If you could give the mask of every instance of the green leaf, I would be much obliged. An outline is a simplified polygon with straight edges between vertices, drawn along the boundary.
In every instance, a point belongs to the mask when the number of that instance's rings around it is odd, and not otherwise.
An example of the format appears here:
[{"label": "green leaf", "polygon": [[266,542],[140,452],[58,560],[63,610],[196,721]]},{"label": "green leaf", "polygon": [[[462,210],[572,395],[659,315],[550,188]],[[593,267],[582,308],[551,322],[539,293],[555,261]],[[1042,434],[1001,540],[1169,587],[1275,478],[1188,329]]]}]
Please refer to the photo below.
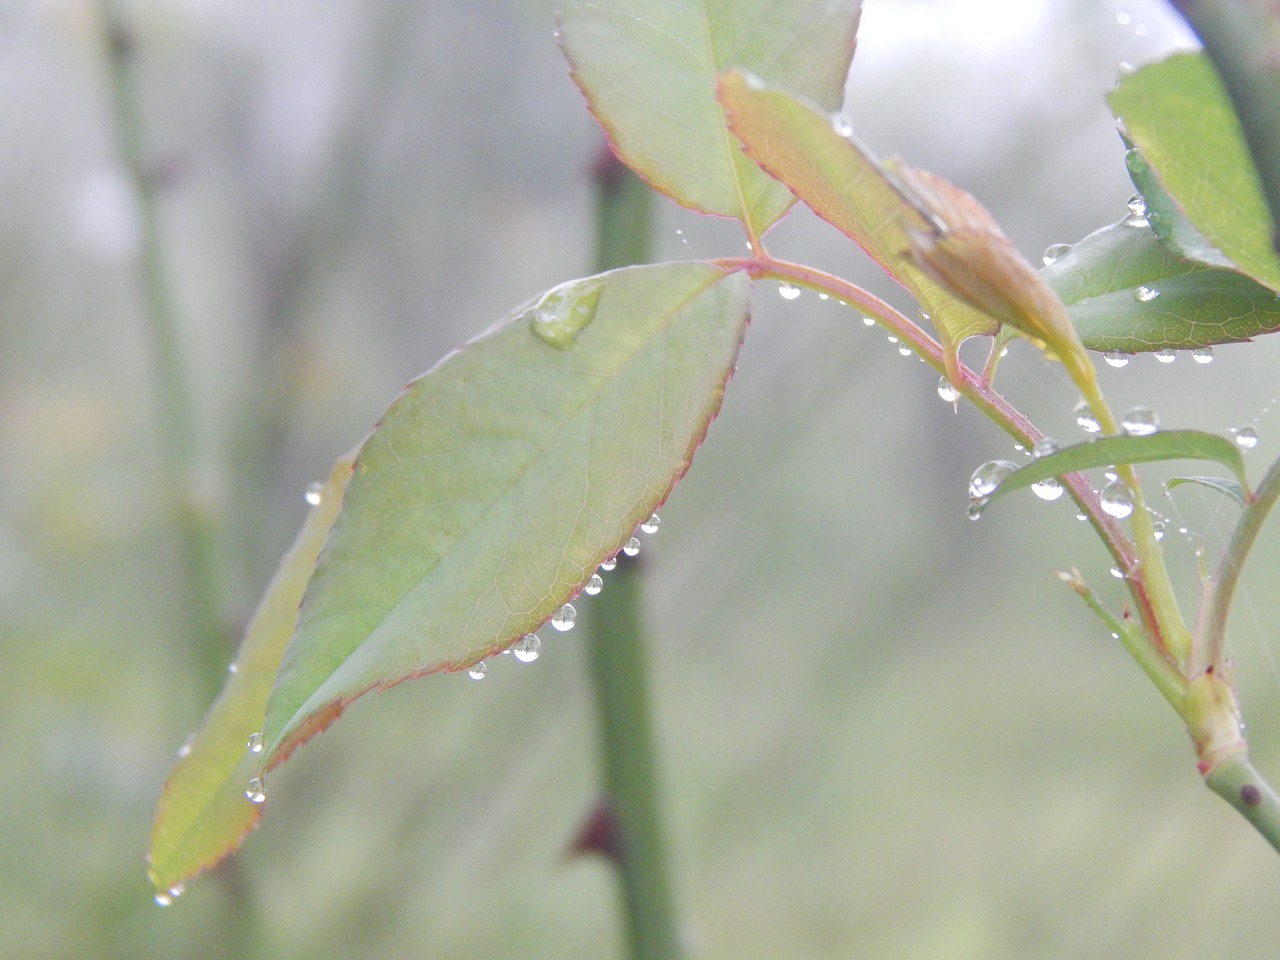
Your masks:
[{"label": "green leaf", "polygon": [[1208,268],[1176,257],[1147,227],[1134,227],[1122,222],[1103,228],[1083,239],[1040,272],[1068,306],[1068,312],[1085,346],[1093,350],[1135,352],[1165,349],[1188,349],[1241,341],[1280,329],[1280,302],[1271,291],[1235,271]]},{"label": "green leaf", "polygon": [[1218,435],[1197,431],[1159,431],[1146,436],[1117,436],[1100,438],[1063,448],[1049,455],[1035,459],[1003,480],[988,499],[993,500],[1049,478],[1059,478],[1070,473],[1116,464],[1128,464],[1183,459],[1199,459],[1216,461],[1227,467],[1238,477],[1243,489],[1248,491],[1242,454],[1234,443]]},{"label": "green leaf", "polygon": [[828,116],[781,92],[760,87],[740,74],[726,74],[720,81],[720,96],[728,112],[732,131],[741,139],[749,155],[822,218],[849,237],[916,298],[950,346],[957,346],[967,337],[995,333],[997,322],[947,293],[911,260],[909,229],[926,231],[932,227],[918,208],[907,200],[892,176],[876,158],[850,138],[836,133]]},{"label": "green leaf", "polygon": [[653,187],[685,206],[742,221],[751,237],[759,237],[786,212],[794,201],[789,192],[746,158],[725,127],[724,113],[716,97],[716,77],[725,70],[740,67],[833,110],[840,105],[856,36],[861,0],[796,0],[784,4],[768,0],[563,0],[560,6],[560,41],[574,78],[618,155]]},{"label": "green leaf", "polygon": [[280,761],[362,694],[431,672],[463,669],[502,650],[539,627],[594,574],[601,561],[617,552],[684,474],[718,407],[746,327],[749,276],[694,262],[627,268],[563,286],[446,358],[406,388],[362,447],[346,497],[311,583],[266,712],[264,768]]},{"label": "green leaf", "polygon": [[1166,190],[1194,226],[1242,272],[1274,291],[1280,291],[1280,258],[1272,245],[1273,225],[1256,172],[1237,119],[1217,73],[1202,53],[1175,55],[1125,76],[1109,97],[1109,103],[1122,120],[1127,134]]},{"label": "green leaf", "polygon": [[1186,216],[1159,182],[1154,171],[1136,147],[1131,147],[1127,152],[1125,160],[1131,179],[1145,201],[1145,220],[1160,242],[1178,258],[1211,267],[1235,270],[1235,264],[1211,243]]},{"label": "green leaf", "polygon": [[1196,476],[1171,478],[1166,484],[1167,488],[1171,489],[1184,484],[1195,484],[1209,488],[1228,496],[1243,507],[1247,502],[1245,490],[1240,483],[1227,478]]},{"label": "green leaf", "polygon": [[324,540],[338,512],[355,460],[354,450],[336,462],[327,482],[319,489],[320,502],[310,510],[294,544],[285,555],[246,631],[227,683],[199,729],[188,742],[163,789],[154,820],[148,859],[150,879],[162,896],[233,852],[262,817],[262,806],[248,801],[245,791],[258,766],[258,757],[246,750],[250,735],[261,730],[271,687],[297,620],[298,607]]}]

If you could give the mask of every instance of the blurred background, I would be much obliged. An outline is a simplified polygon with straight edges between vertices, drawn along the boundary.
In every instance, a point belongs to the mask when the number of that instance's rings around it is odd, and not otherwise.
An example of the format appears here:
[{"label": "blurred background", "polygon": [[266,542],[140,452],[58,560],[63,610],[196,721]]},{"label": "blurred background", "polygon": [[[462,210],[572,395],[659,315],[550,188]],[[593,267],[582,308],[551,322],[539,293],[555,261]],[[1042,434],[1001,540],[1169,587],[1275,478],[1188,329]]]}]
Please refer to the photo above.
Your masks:
[{"label": "blurred background", "polygon": [[[1123,602],[1104,553],[1065,502],[1012,498],[967,521],[966,480],[980,461],[1014,455],[1007,440],[970,409],[938,400],[935,375],[832,302],[784,300],[766,283],[723,412],[645,552],[657,723],[675,878],[692,955],[701,958],[1250,958],[1269,955],[1280,931],[1274,908],[1280,863],[1262,840],[1201,784],[1179,721],[1053,571],[1075,565],[1115,609]],[[482,684],[461,675],[431,677],[362,701],[274,777],[268,817],[229,868],[199,881],[169,909],[154,904],[142,864],[154,803],[177,749],[208,707],[159,457],[155,350],[141,312],[138,215],[119,157],[100,7],[84,0],[0,1],[0,558],[0,765],[0,958],[620,957],[613,879],[603,862],[564,856],[595,795],[596,752],[580,635],[556,635],[534,665],[499,661]],[[555,47],[552,0],[224,0],[136,0],[125,5],[140,73],[146,156],[161,184],[160,216],[199,426],[200,491],[217,529],[225,619],[238,631],[304,516],[303,489],[367,431],[404,382],[544,288],[591,270],[590,166],[602,143]],[[1105,94],[1120,69],[1190,41],[1158,2],[866,0],[848,107],[863,141],[955,180],[985,201],[1028,256],[1121,218],[1130,189]],[[1275,344],[1219,348],[1213,364],[1135,362],[1103,373],[1115,406],[1151,402],[1167,426],[1259,429],[1254,475],[1279,451]],[[1280,686],[1275,533],[1261,543],[1231,628],[1258,765],[1280,776]],[[1001,387],[1060,440],[1075,440],[1074,393],[1058,371],[1016,345],[1001,369]],[[1154,505],[1171,520],[1170,550],[1190,604],[1199,550],[1220,548],[1232,509],[1186,487]],[[770,236],[773,252],[840,272],[907,306],[834,231],[798,210]],[[654,238],[663,259],[734,254],[741,234],[661,202]]]}]

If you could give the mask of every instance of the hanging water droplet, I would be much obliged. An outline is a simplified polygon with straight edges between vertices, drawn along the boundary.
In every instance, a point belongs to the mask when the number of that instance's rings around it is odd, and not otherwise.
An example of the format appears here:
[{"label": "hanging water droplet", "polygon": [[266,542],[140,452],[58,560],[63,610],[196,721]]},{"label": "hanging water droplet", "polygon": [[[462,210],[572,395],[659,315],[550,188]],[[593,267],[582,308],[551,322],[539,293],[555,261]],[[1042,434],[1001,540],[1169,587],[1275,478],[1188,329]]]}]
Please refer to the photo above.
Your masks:
[{"label": "hanging water droplet", "polygon": [[1141,194],[1134,193],[1127,202],[1129,213],[1123,222],[1125,226],[1144,228],[1149,226],[1146,201]]},{"label": "hanging water droplet", "polygon": [[637,537],[632,536],[622,547],[622,551],[626,556],[633,557],[640,553],[641,544]]},{"label": "hanging water droplet", "polygon": [[251,753],[258,754],[262,752],[264,747],[264,740],[262,732],[255,732],[250,735],[247,742],[247,748]]},{"label": "hanging water droplet", "polygon": [[1157,362],[1164,364],[1172,363],[1176,360],[1177,354],[1175,350],[1168,348],[1155,351],[1154,356]]},{"label": "hanging water droplet", "polygon": [[180,746],[177,752],[177,757],[181,759],[189,756],[192,750],[192,738],[187,738],[189,739]]},{"label": "hanging water droplet", "polygon": [[797,287],[784,282],[779,285],[779,293],[782,298],[788,300],[794,300],[800,296],[801,290]]},{"label": "hanging water droplet", "polygon": [[551,617],[550,622],[551,626],[555,629],[562,632],[567,631],[573,628],[576,622],[576,608],[571,604],[566,603]]},{"label": "hanging water droplet", "polygon": [[889,343],[894,344],[899,343],[899,337],[892,335],[888,335],[886,338]]},{"label": "hanging water droplet", "polygon": [[1134,174],[1141,174],[1146,172],[1148,166],[1145,160],[1137,149],[1131,149],[1127,151],[1125,158],[1126,165],[1129,171]]},{"label": "hanging water droplet", "polygon": [[911,347],[905,344],[903,344],[898,347],[898,352],[901,356],[908,357],[912,355],[913,351]]},{"label": "hanging water droplet", "polygon": [[1058,450],[1058,444],[1056,440],[1051,437],[1043,437],[1036,441],[1032,448],[1032,455],[1036,458],[1041,458],[1054,453]]},{"label": "hanging water droplet", "polygon": [[854,132],[851,117],[842,111],[832,114],[830,120],[833,131],[840,137],[850,137]]},{"label": "hanging water droplet", "polygon": [[940,378],[937,388],[937,394],[943,401],[954,404],[960,400],[961,392],[944,376]]},{"label": "hanging water droplet", "polygon": [[1051,266],[1071,251],[1071,245],[1064,243],[1055,243],[1046,248],[1042,256],[1042,261],[1045,266]]},{"label": "hanging water droplet", "polygon": [[1196,349],[1192,351],[1192,358],[1196,363],[1203,364],[1207,364],[1212,362],[1214,358],[1213,346],[1204,346]]},{"label": "hanging water droplet", "polygon": [[984,509],[985,504],[981,502],[970,503],[967,509],[967,516],[969,520],[974,521],[980,520]]},{"label": "hanging water droplet", "polygon": [[1126,485],[1117,479],[1107,484],[1100,493],[1100,505],[1104,512],[1117,519],[1125,519],[1133,513],[1134,505],[1132,494]]},{"label": "hanging water droplet", "polygon": [[972,474],[969,486],[970,499],[982,500],[987,498],[993,494],[1001,482],[1017,469],[1017,464],[1006,460],[993,460],[980,465]]},{"label": "hanging water droplet", "polygon": [[541,639],[535,634],[525,634],[510,649],[518,661],[525,662],[532,662],[539,657],[541,649]]},{"label": "hanging water droplet", "polygon": [[1086,401],[1080,400],[1075,407],[1073,411],[1076,422],[1085,433],[1099,433],[1101,429],[1100,425]]},{"label": "hanging water droplet", "polygon": [[1127,61],[1117,61],[1116,66],[1118,73],[1122,75],[1129,75],[1135,72],[1136,69],[1133,64]]},{"label": "hanging water droplet", "polygon": [[829,299],[829,294],[824,292],[820,292],[817,294],[819,299],[824,301]]},{"label": "hanging water droplet", "polygon": [[1117,565],[1110,568],[1110,575],[1118,579],[1124,579],[1124,574]]},{"label": "hanging water droplet", "polygon": [[615,569],[617,565],[617,561],[616,556],[605,559],[600,565],[599,569],[605,572],[609,572]]},{"label": "hanging water droplet", "polygon": [[1041,499],[1047,501],[1053,501],[1058,499],[1064,494],[1064,489],[1060,482],[1054,478],[1048,478],[1032,484],[1031,488],[1034,494]]},{"label": "hanging water droplet", "polygon": [[863,316],[862,321],[864,325],[870,327],[875,326],[877,321],[872,317],[867,316]]},{"label": "hanging water droplet", "polygon": [[1123,415],[1121,423],[1122,431],[1131,436],[1149,436],[1159,431],[1159,418],[1150,407],[1139,405],[1131,408]]},{"label": "hanging water droplet", "polygon": [[584,587],[582,592],[589,596],[593,596],[597,595],[602,591],[604,580],[598,573],[592,575]]},{"label": "hanging water droplet", "polygon": [[655,513],[646,521],[640,525],[640,530],[647,534],[653,534],[657,532],[661,524],[661,518]]},{"label": "hanging water droplet", "polygon": [[323,490],[323,483],[319,482],[312,482],[305,488],[304,497],[305,501],[310,505],[317,506],[322,502]]},{"label": "hanging water droplet", "polygon": [[234,661],[228,664],[227,670],[229,674],[234,674],[238,673],[238,664]]},{"label": "hanging water droplet", "polygon": [[1251,450],[1257,446],[1259,442],[1259,435],[1256,429],[1251,426],[1243,426],[1235,430],[1235,443],[1243,450]]},{"label": "hanging water droplet", "polygon": [[544,342],[559,349],[569,349],[573,347],[577,337],[593,320],[603,287],[603,281],[595,279],[568,282],[550,290],[527,313],[531,331]]},{"label": "hanging water droplet", "polygon": [[472,665],[468,670],[468,676],[474,680],[482,680],[487,674],[487,666],[486,662],[482,660]]},{"label": "hanging water droplet", "polygon": [[156,904],[162,907],[168,907],[184,893],[185,887],[181,884],[177,884],[164,891],[158,891],[154,897]]},{"label": "hanging water droplet", "polygon": [[1104,474],[1105,479],[1110,482],[1118,480],[1118,473],[1115,466],[1113,465],[1106,468],[1105,467]]},{"label": "hanging water droplet", "polygon": [[1121,368],[1127,365],[1130,359],[1129,355],[1119,350],[1112,350],[1104,353],[1103,358],[1106,363],[1115,368]]},{"label": "hanging water droplet", "polygon": [[1139,302],[1149,302],[1159,297],[1160,293],[1154,288],[1143,285],[1135,288],[1133,292],[1133,298]]},{"label": "hanging water droplet", "polygon": [[1131,15],[1128,11],[1121,10],[1116,13],[1116,23],[1122,26],[1128,26],[1131,22]]},{"label": "hanging water droplet", "polygon": [[261,778],[255,777],[249,781],[245,794],[247,799],[256,804],[262,803],[266,800],[265,786],[264,782]]},{"label": "hanging water droplet", "polygon": [[1088,516],[1084,512],[1080,511],[1075,514],[1076,520],[1082,522],[1087,522]]},{"label": "hanging water droplet", "polygon": [[1152,526],[1154,539],[1158,542],[1162,540],[1165,536],[1166,524],[1162,521],[1155,521]]}]

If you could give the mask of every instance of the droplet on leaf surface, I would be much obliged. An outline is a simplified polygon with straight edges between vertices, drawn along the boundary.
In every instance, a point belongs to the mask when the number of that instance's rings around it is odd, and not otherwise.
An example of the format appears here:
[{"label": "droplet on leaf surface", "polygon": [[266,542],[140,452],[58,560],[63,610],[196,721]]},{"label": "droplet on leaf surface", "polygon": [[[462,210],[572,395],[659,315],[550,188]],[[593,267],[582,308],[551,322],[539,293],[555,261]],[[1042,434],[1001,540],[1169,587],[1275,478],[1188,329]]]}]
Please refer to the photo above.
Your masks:
[{"label": "droplet on leaf surface", "polygon": [[266,800],[265,785],[262,779],[255,777],[249,781],[245,794],[246,798],[258,805]]},{"label": "droplet on leaf surface", "polygon": [[1055,243],[1046,248],[1042,256],[1042,260],[1045,266],[1051,266],[1068,253],[1071,251],[1071,245],[1064,243]]},{"label": "droplet on leaf surface", "polygon": [[1055,478],[1047,478],[1032,484],[1031,488],[1034,494],[1041,499],[1047,501],[1053,501],[1058,499],[1064,494],[1064,489],[1060,482]]},{"label": "droplet on leaf surface", "polygon": [[603,284],[600,280],[583,281],[572,281],[548,291],[529,312],[530,329],[540,339],[558,349],[571,349],[581,332],[594,319]]},{"label": "droplet on leaf surface", "polygon": [[257,754],[262,752],[264,745],[263,735],[259,732],[255,732],[250,735],[247,742],[247,749],[252,753]]}]

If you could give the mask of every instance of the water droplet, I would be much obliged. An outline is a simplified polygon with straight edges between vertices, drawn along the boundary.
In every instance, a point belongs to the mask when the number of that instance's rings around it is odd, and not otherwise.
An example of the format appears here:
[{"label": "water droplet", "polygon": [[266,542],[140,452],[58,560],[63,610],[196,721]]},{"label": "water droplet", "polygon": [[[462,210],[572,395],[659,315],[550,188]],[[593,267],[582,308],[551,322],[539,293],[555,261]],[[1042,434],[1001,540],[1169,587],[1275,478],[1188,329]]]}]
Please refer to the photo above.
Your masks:
[{"label": "water droplet", "polygon": [[779,287],[779,293],[782,298],[788,300],[793,300],[799,297],[801,293],[800,288],[783,282]]},{"label": "water droplet", "polygon": [[904,357],[908,357],[912,355],[913,351],[911,347],[905,344],[903,344],[898,347],[898,353]]},{"label": "water droplet", "polygon": [[474,680],[481,680],[487,675],[487,666],[486,662],[482,660],[472,665],[468,670],[468,676]]},{"label": "water droplet", "polygon": [[1149,436],[1159,431],[1159,418],[1150,407],[1138,405],[1131,408],[1123,415],[1121,425],[1123,432],[1131,436]]},{"label": "water droplet", "polygon": [[960,400],[961,392],[944,376],[940,378],[937,388],[938,395],[943,401],[954,404]]},{"label": "water droplet", "polygon": [[1131,149],[1127,151],[1125,159],[1126,165],[1129,171],[1134,174],[1141,174],[1146,172],[1148,166],[1145,160],[1137,149]]},{"label": "water droplet", "polygon": [[1078,402],[1073,411],[1078,426],[1087,433],[1099,433],[1101,428],[1099,423],[1092,413],[1091,409],[1086,401],[1082,400]]},{"label": "water droplet", "polygon": [[1064,243],[1055,243],[1046,248],[1042,256],[1042,261],[1045,266],[1051,266],[1071,251],[1071,245]]},{"label": "water droplet", "polygon": [[894,344],[899,343],[899,337],[892,335],[888,335],[886,339],[889,343]]},{"label": "water droplet", "polygon": [[833,113],[830,119],[833,131],[840,137],[850,137],[854,132],[852,122],[848,114],[841,112]]},{"label": "water droplet", "polygon": [[1082,522],[1087,522],[1088,517],[1083,511],[1075,513],[1076,520]]},{"label": "water droplet", "polygon": [[1104,471],[1104,476],[1109,482],[1118,480],[1118,473],[1115,466],[1108,466]]},{"label": "water droplet", "polygon": [[627,556],[632,557],[636,556],[640,552],[641,544],[637,538],[633,536],[626,542],[622,548],[622,552]]},{"label": "water droplet", "polygon": [[818,292],[818,299],[824,301],[829,299],[829,294],[822,292]]},{"label": "water droplet", "polygon": [[304,497],[305,501],[310,505],[317,506],[322,502],[323,488],[323,483],[319,482],[312,482],[305,488]]},{"label": "water droplet", "polygon": [[522,662],[532,662],[539,657],[541,649],[541,639],[535,634],[525,634],[510,648],[516,659]]},{"label": "water droplet", "polygon": [[178,884],[171,887],[166,891],[158,891],[155,895],[155,903],[163,908],[169,906],[183,894],[185,890],[185,885]]},{"label": "water droplet", "polygon": [[1056,452],[1058,449],[1057,441],[1051,437],[1043,437],[1036,441],[1032,449],[1032,455],[1036,458],[1044,457]]},{"label": "water droplet", "polygon": [[602,577],[598,573],[592,575],[584,587],[583,592],[589,596],[593,596],[597,595],[602,591],[604,582]]},{"label": "water droplet", "polygon": [[1104,361],[1109,365],[1115,368],[1121,368],[1125,366],[1129,363],[1130,355],[1118,350],[1112,350],[1103,354]]},{"label": "water droplet", "polygon": [[1017,464],[1006,460],[993,460],[980,465],[972,474],[969,486],[970,499],[982,500],[992,495],[998,487],[1000,483],[1017,469]]},{"label": "water droplet", "polygon": [[571,604],[566,603],[551,617],[550,622],[551,626],[555,629],[562,632],[567,631],[573,628],[576,622],[576,608]]},{"label": "water droplet", "polygon": [[568,282],[550,290],[527,312],[531,331],[544,342],[559,349],[569,349],[573,347],[577,337],[593,320],[603,287],[603,281],[595,279]]},{"label": "water droplet", "polygon": [[1192,358],[1196,363],[1203,364],[1207,364],[1212,362],[1214,358],[1213,346],[1206,346],[1192,350]]},{"label": "water droplet", "polygon": [[609,572],[615,569],[617,565],[617,561],[616,556],[607,559],[602,562],[599,567],[600,571]]},{"label": "water droplet", "polygon": [[1256,447],[1259,442],[1259,436],[1257,430],[1251,426],[1243,426],[1235,430],[1235,443],[1243,450],[1250,450]]},{"label": "water droplet", "polygon": [[256,804],[264,803],[266,797],[264,781],[260,778],[255,777],[249,781],[245,794],[246,798]]},{"label": "water droplet", "polygon": [[247,748],[251,753],[258,754],[262,752],[264,747],[264,740],[262,732],[255,732],[250,735],[247,742]]},{"label": "water droplet", "polygon": [[984,509],[984,504],[980,502],[976,502],[970,504],[967,510],[967,516],[969,520],[974,521],[980,520]]},{"label": "water droplet", "polygon": [[1131,22],[1131,15],[1128,11],[1121,10],[1116,13],[1116,23],[1122,26],[1128,26]]},{"label": "water droplet", "polygon": [[179,759],[189,756],[192,750],[192,738],[188,738],[188,740],[181,745],[177,752],[177,755]]},{"label": "water droplet", "polygon": [[1053,501],[1058,499],[1064,494],[1064,489],[1060,482],[1054,478],[1049,478],[1032,484],[1031,489],[1036,496],[1045,501]]},{"label": "water droplet", "polygon": [[1100,504],[1104,512],[1117,519],[1125,519],[1133,513],[1134,507],[1133,497],[1127,486],[1118,479],[1107,484],[1100,493]]},{"label": "water droplet", "polygon": [[875,326],[877,321],[872,317],[867,316],[863,316],[862,321],[864,325],[870,327]]},{"label": "water droplet", "polygon": [[1129,199],[1127,203],[1129,213],[1123,222],[1127,226],[1141,228],[1145,228],[1149,226],[1146,201],[1141,194],[1135,193]]},{"label": "water droplet", "polygon": [[1117,61],[1116,67],[1119,74],[1124,75],[1128,75],[1133,73],[1137,70],[1129,61]]},{"label": "water droplet", "polygon": [[1136,287],[1133,292],[1133,298],[1139,302],[1149,302],[1159,297],[1160,294],[1158,290],[1144,285]]},{"label": "water droplet", "polygon": [[1157,542],[1162,540],[1165,535],[1166,526],[1164,522],[1158,521],[1152,524],[1154,538]]},{"label": "water droplet", "polygon": [[229,674],[234,674],[238,673],[238,664],[234,661],[228,664],[227,670]]},{"label": "water droplet", "polygon": [[646,521],[640,525],[640,530],[647,534],[653,534],[657,532],[661,524],[661,518],[655,513]]},{"label": "water droplet", "polygon": [[1110,572],[1112,576],[1118,579],[1124,579],[1124,574],[1117,565],[1110,568]]},{"label": "water droplet", "polygon": [[1177,356],[1177,352],[1169,347],[1155,352],[1154,356],[1158,363],[1166,364],[1174,362]]}]

